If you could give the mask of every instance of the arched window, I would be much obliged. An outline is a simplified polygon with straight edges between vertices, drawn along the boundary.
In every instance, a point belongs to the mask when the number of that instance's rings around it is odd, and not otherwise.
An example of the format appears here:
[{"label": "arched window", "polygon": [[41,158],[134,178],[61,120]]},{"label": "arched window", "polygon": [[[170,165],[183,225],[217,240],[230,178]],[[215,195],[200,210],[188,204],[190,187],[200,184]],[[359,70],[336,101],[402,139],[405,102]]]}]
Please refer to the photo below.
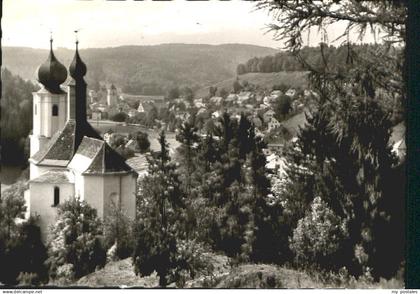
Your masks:
[{"label": "arched window", "polygon": [[60,191],[59,187],[54,187],[54,202],[53,206],[55,206],[59,205],[60,201]]},{"label": "arched window", "polygon": [[52,107],[52,116],[58,116],[58,107],[55,103]]}]

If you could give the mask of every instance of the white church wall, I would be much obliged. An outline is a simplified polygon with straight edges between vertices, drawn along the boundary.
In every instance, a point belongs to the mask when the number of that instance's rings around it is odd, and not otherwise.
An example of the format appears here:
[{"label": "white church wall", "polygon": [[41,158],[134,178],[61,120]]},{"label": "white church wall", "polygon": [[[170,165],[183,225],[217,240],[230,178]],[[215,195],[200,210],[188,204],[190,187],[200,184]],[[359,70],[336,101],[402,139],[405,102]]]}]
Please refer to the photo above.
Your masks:
[{"label": "white church wall", "polygon": [[128,175],[124,175],[122,178],[122,189],[121,204],[122,210],[126,212],[126,214],[129,218],[134,219],[136,215],[136,182],[137,180],[135,175],[130,174]]},{"label": "white church wall", "polygon": [[109,175],[104,176],[104,193],[103,197],[104,201],[104,214],[105,216],[110,214],[112,206],[112,200],[116,205],[120,205],[121,201],[121,184],[122,182],[120,178],[120,175],[111,174]]},{"label": "white church wall", "polygon": [[[63,128],[67,119],[66,106],[66,94],[54,94],[50,93],[44,89],[41,89],[39,92],[33,93],[34,99],[34,105],[33,134],[39,136],[51,137],[55,132]],[[52,108],[54,104],[58,106],[58,115],[53,117],[52,113]]]},{"label": "white church wall", "polygon": [[71,183],[59,184],[41,183],[32,182],[30,185],[30,191],[29,200],[27,204],[30,212],[32,216],[40,215],[40,216],[38,221],[41,229],[41,233],[43,240],[46,240],[49,231],[49,227],[56,222],[57,212],[57,206],[54,206],[54,187],[59,187],[60,191],[60,197],[59,202],[62,203],[69,199],[73,197],[74,193],[74,187]]},{"label": "white church wall", "polygon": [[86,201],[89,205],[96,209],[99,217],[103,219],[104,205],[103,200],[104,188],[103,181],[103,177],[100,176],[90,175],[83,176],[83,187],[81,195],[81,199]]}]

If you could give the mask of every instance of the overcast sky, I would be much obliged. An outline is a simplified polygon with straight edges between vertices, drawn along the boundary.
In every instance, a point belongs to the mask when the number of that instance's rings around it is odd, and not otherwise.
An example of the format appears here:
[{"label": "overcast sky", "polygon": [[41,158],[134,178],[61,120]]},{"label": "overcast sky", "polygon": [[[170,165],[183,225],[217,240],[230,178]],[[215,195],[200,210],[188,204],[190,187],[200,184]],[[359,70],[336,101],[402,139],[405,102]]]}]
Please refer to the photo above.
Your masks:
[{"label": "overcast sky", "polygon": [[[283,46],[278,41],[274,41],[272,33],[265,34],[272,17],[265,11],[255,9],[255,3],[241,0],[221,1],[214,0],[206,1],[187,1],[183,0],[163,1],[135,1],[131,0],[119,1],[93,0],[88,1],[76,0],[3,0],[3,7],[2,28],[3,32],[2,41],[2,46],[24,46],[38,48],[48,48],[50,31],[53,31],[54,47],[62,47],[73,48],[75,39],[73,31],[79,29],[80,48],[97,47],[111,47],[125,45],[151,45],[165,43],[200,43],[204,44],[245,43],[277,48]],[[318,40],[316,34],[312,34],[311,45],[317,44]],[[329,39],[334,39],[335,30],[329,30]]]}]

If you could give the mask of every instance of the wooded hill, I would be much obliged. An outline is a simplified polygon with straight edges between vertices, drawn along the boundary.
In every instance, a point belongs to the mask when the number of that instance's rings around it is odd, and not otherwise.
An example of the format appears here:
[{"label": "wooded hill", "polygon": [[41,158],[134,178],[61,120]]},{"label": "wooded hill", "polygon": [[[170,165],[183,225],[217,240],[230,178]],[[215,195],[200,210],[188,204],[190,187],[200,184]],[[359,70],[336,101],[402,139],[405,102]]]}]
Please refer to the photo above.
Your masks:
[{"label": "wooded hill", "polygon": [[[175,85],[200,88],[235,76],[237,65],[254,57],[260,57],[276,53],[276,49],[252,45],[238,44],[209,45],[199,44],[163,44],[152,46],[127,46],[117,47],[80,49],[80,55],[88,67],[87,80],[90,88],[96,88],[99,82],[111,82],[123,87],[124,92],[136,94],[164,94],[168,88]],[[22,47],[2,47],[3,66],[7,67],[11,72],[29,80],[35,80],[37,67],[48,57],[48,50]],[[74,50],[63,48],[54,49],[56,57],[67,67],[70,63],[74,54]]]}]

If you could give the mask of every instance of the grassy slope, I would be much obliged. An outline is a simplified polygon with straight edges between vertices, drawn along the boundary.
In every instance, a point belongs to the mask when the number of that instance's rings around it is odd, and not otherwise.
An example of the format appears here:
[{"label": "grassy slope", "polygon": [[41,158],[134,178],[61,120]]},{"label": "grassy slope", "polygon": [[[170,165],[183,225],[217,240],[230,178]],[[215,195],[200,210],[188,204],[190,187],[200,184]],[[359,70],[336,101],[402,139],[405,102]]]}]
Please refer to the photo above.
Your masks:
[{"label": "grassy slope", "polygon": [[[228,262],[226,256],[216,255],[212,255],[212,263],[215,268],[212,276],[201,276],[193,280],[188,281],[185,286],[187,288],[274,288],[403,288],[403,284],[402,279],[392,279],[388,281],[382,280],[376,283],[363,279],[356,280],[352,279],[348,280],[342,279],[331,280],[328,282],[323,281],[318,274],[309,274],[304,272],[273,265],[261,264],[245,264],[232,268],[228,266]],[[131,262],[131,257],[123,260],[108,263],[104,268],[88,275],[80,279],[71,286],[96,287],[142,287],[151,288],[158,287],[158,277],[154,274],[147,277],[141,277],[135,276]]]},{"label": "grassy slope", "polygon": [[[305,77],[306,73],[304,72],[278,72],[276,73],[249,73],[242,75],[238,76],[240,81],[247,81],[252,84],[260,86],[262,88],[271,89],[274,85],[283,84],[287,85],[291,87],[301,87],[303,88],[307,86],[307,82]],[[196,97],[204,97],[209,94],[209,86],[214,86],[220,89],[224,88],[229,91],[232,90],[233,83],[236,78],[231,78],[212,85],[207,86],[200,89],[196,92]]]}]

